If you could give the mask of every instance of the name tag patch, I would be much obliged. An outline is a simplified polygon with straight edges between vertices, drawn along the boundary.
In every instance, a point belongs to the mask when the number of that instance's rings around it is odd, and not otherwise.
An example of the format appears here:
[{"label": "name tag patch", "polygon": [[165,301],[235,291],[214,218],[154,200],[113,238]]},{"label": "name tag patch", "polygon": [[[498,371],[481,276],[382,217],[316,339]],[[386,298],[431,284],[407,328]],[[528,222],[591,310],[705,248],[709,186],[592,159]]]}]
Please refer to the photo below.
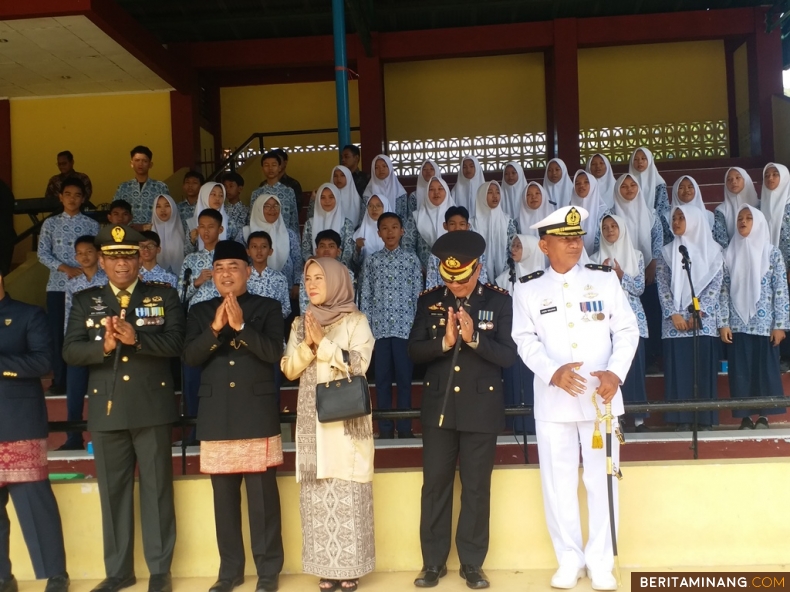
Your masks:
[{"label": "name tag patch", "polygon": [[549,313],[556,312],[557,311],[557,307],[555,306],[547,308],[545,308],[540,310],[540,313],[541,315]]}]

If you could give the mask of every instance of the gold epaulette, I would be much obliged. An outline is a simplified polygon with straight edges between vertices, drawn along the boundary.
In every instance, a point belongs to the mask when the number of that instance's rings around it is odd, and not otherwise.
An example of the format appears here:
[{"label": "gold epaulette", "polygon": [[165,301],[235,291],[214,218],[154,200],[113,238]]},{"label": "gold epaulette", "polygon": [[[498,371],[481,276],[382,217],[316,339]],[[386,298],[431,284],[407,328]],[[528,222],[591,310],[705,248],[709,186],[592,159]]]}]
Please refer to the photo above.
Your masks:
[{"label": "gold epaulette", "polygon": [[487,288],[500,293],[502,294],[509,295],[508,291],[494,284],[489,283],[485,283],[484,286]]},{"label": "gold epaulette", "polygon": [[445,287],[440,285],[423,291],[419,294],[420,297],[427,294],[431,293],[443,287]]},{"label": "gold epaulette", "polygon": [[525,283],[531,280],[536,279],[542,276],[545,272],[543,270],[539,270],[529,274],[521,277],[519,280],[520,283]]},{"label": "gold epaulette", "polygon": [[143,281],[142,283],[147,286],[149,286],[170,288],[174,287],[169,283],[167,282],[155,281]]},{"label": "gold epaulette", "polygon": [[603,271],[606,272],[611,272],[613,267],[600,264],[595,264],[589,263],[585,265],[585,268],[593,270]]}]

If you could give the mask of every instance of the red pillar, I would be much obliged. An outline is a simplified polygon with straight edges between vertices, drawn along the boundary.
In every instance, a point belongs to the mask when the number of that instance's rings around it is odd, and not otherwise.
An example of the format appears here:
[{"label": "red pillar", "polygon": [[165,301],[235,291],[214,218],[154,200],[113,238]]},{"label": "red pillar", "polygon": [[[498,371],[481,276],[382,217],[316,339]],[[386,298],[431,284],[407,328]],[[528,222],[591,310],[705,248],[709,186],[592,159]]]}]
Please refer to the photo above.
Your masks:
[{"label": "red pillar", "polygon": [[725,40],[725,62],[728,112],[729,144],[729,153],[730,157],[739,157],[739,135],[736,99],[736,86],[734,60],[734,53],[742,44],[743,40]]},{"label": "red pillar", "polygon": [[177,91],[171,91],[170,95],[171,107],[171,128],[174,171],[186,166],[191,169],[198,170],[201,158],[200,151],[200,121],[196,94],[184,94]]},{"label": "red pillar", "polygon": [[[357,58],[359,107],[360,119],[360,133],[362,152],[361,170],[368,171],[375,156],[386,151],[386,120],[383,73],[383,67],[378,54],[367,58],[361,50]],[[376,44],[374,40],[374,48]]]},{"label": "red pillar", "polygon": [[10,114],[10,102],[8,99],[0,100],[0,177],[11,189],[12,185],[11,150],[11,137]]},{"label": "red pillar", "polygon": [[771,33],[766,33],[765,16],[767,9],[758,7],[755,11],[755,32],[748,46],[749,54],[750,115],[752,144],[752,156],[760,156],[765,162],[774,159],[772,100],[773,95],[784,93],[782,75],[783,65],[780,27],[776,27]]},{"label": "red pillar", "polygon": [[576,18],[554,19],[554,43],[550,54],[545,61],[547,69],[546,76],[547,128],[550,158],[559,157],[565,162],[571,175],[580,165],[580,156],[579,135],[580,125],[579,105],[577,23]]}]

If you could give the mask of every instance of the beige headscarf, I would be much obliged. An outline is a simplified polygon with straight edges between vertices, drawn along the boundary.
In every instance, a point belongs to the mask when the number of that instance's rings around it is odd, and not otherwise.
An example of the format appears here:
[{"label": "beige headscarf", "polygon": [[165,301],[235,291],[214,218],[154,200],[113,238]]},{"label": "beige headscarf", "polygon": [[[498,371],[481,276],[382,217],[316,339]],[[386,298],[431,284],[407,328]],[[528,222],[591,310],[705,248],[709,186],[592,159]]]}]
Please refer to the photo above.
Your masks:
[{"label": "beige headscarf", "polygon": [[309,304],[308,309],[321,326],[328,326],[339,320],[345,315],[359,311],[354,301],[354,293],[348,269],[341,263],[335,259],[325,258],[309,258],[305,265],[304,273],[311,264],[317,264],[325,274],[326,292],[326,300],[320,305]]}]

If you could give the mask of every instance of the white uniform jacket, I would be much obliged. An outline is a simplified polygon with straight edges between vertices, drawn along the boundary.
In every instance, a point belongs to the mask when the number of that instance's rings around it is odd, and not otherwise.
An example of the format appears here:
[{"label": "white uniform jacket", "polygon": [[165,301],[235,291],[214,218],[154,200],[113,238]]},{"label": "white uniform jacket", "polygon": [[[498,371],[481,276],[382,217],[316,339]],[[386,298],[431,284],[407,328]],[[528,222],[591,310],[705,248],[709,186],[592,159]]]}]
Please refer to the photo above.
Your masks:
[{"label": "white uniform jacket", "polygon": [[[539,277],[516,285],[514,297],[513,338],[523,361],[535,374],[534,384],[535,400],[534,415],[537,420],[556,422],[594,421],[596,412],[591,398],[600,381],[589,374],[597,370],[610,370],[623,382],[629,370],[639,342],[638,322],[615,273],[586,268],[578,264],[565,274],[559,274],[550,267]],[[584,363],[577,372],[587,380],[585,394],[575,397],[549,383],[559,366],[575,361]],[[619,389],[612,403],[613,414],[620,415],[624,412],[622,395]]]}]

